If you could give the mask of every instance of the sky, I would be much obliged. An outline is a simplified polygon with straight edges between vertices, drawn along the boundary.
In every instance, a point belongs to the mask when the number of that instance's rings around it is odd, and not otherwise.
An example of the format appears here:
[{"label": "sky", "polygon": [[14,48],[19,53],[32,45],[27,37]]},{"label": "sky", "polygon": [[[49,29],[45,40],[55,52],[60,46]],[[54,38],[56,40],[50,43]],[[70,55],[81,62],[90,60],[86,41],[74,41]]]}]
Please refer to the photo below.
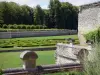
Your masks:
[{"label": "sky", "polygon": [[[31,7],[35,7],[38,3],[42,8],[46,8],[44,9],[48,8],[49,2],[51,0],[0,0],[0,1],[4,1],[11,2],[9,1],[15,2],[21,5],[24,5],[25,4]],[[72,3],[72,4],[77,6],[86,4],[94,2],[100,1],[100,0],[59,0],[62,2],[68,2]]]}]

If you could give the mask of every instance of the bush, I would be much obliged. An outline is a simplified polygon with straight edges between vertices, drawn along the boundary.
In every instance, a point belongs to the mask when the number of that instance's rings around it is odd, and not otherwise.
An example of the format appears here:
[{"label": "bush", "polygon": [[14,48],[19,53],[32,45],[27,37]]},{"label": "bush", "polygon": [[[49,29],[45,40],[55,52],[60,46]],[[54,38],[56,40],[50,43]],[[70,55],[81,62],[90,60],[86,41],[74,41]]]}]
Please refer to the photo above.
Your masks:
[{"label": "bush", "polygon": [[46,29],[48,27],[44,25],[43,28],[44,29]]},{"label": "bush", "polygon": [[86,40],[92,40],[94,42],[100,42],[100,28],[97,29],[97,30],[90,32],[86,34],[85,33]]},{"label": "bush", "polygon": [[41,25],[39,25],[39,29],[43,29],[43,26]]},{"label": "bush", "polygon": [[8,28],[8,25],[3,25],[3,28]]},{"label": "bush", "polygon": [[11,25],[12,24],[6,25],[4,23],[3,27],[1,24],[0,27],[4,28],[17,29],[46,29],[48,27],[44,25],[21,25],[23,24],[19,25],[15,24]]},{"label": "bush", "polygon": [[8,25],[8,28],[13,29],[15,29],[17,27],[13,25]]},{"label": "bush", "polygon": [[22,29],[22,26],[18,25],[15,27],[18,29]]},{"label": "bush", "polygon": [[27,29],[27,26],[23,25],[22,24],[22,29]]},{"label": "bush", "polygon": [[0,24],[0,28],[4,27],[2,26],[4,25]]},{"label": "bush", "polygon": [[93,51],[91,55],[93,55],[89,57],[91,57],[91,60],[89,60],[87,59],[84,64],[84,75],[100,75],[100,49],[99,51],[100,47],[100,43],[97,43],[97,41],[94,45]]},{"label": "bush", "polygon": [[27,29],[31,29],[32,28],[28,25],[27,24]]},{"label": "bush", "polygon": [[34,29],[35,29],[35,27],[37,26],[33,25],[29,28]]},{"label": "bush", "polygon": [[40,25],[36,25],[36,29],[40,29]]}]

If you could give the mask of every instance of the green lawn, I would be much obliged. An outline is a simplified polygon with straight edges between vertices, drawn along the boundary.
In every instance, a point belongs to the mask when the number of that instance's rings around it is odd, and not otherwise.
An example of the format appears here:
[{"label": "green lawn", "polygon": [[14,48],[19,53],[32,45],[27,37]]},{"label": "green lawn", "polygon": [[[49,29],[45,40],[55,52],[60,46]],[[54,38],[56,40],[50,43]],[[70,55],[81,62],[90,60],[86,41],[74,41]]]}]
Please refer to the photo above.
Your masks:
[{"label": "green lawn", "polygon": [[36,39],[59,39],[72,38],[77,39],[77,35],[64,35],[62,36],[50,36],[38,37],[30,37],[26,38],[28,37],[24,38],[12,38],[15,39],[23,40]]},{"label": "green lawn", "polygon": [[[13,53],[0,53],[0,68],[4,69],[7,68],[12,68],[21,67],[22,66],[22,62],[20,58],[19,59],[20,53],[21,52],[15,52],[17,53],[11,52]],[[37,65],[44,65],[51,64],[55,64],[54,53],[54,51],[39,51],[35,52],[37,53],[39,58],[37,60]]]},{"label": "green lawn", "polygon": [[[23,45],[27,44],[25,43],[29,44],[29,46],[35,43],[34,42],[38,43],[39,44],[40,45],[36,47],[38,47],[42,46],[40,44],[50,44],[51,42],[51,45],[53,41],[54,42],[52,46],[54,46],[58,43],[56,42],[63,42],[61,41],[60,40],[55,42],[54,39],[66,39],[64,38],[68,39],[66,38],[72,38],[77,39],[78,42],[78,38],[77,35],[67,35],[65,36],[54,36],[40,37],[34,37],[20,38],[5,39],[0,39],[0,47],[2,45],[6,46],[11,44],[12,45],[16,45],[16,43],[20,45],[22,44]],[[0,68],[10,68],[21,67],[22,66],[22,62],[19,57],[20,56],[20,52],[15,52],[17,53],[11,52],[13,53],[0,53]],[[41,65],[54,64],[55,62],[54,55],[54,51],[37,51],[37,53],[39,57],[37,60],[37,65]],[[11,49],[17,49],[15,48],[11,47],[13,48],[8,48]],[[5,50],[5,48],[3,49],[4,48],[0,48],[1,51],[2,49]],[[24,48],[29,48],[27,47],[21,47]],[[46,45],[48,46],[50,45]],[[6,49],[8,49],[7,47]]]}]

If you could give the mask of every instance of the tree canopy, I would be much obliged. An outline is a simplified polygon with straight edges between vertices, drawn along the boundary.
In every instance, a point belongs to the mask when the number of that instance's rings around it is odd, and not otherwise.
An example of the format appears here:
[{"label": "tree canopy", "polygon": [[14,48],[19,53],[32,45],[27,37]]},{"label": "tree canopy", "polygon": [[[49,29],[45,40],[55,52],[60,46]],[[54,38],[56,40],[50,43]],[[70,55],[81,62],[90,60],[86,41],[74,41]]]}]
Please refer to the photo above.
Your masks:
[{"label": "tree canopy", "polygon": [[50,0],[49,5],[48,4],[49,9],[42,9],[40,5],[38,5],[34,8],[30,7],[26,5],[20,5],[16,3],[12,2],[4,2],[6,1],[0,2],[0,24],[24,24],[28,25],[26,24],[33,25],[45,25],[49,28],[67,29],[77,29],[78,21],[78,9],[77,7],[72,5],[71,3],[65,2],[61,2],[58,0]]}]

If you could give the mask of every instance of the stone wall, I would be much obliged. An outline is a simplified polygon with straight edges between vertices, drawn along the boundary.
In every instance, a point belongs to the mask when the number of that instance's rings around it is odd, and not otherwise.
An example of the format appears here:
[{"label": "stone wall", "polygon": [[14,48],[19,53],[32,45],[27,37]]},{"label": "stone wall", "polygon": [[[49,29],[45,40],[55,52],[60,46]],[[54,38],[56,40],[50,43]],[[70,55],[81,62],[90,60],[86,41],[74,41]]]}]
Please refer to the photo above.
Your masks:
[{"label": "stone wall", "polygon": [[[91,55],[92,57],[94,52],[92,50],[92,46],[91,45],[85,46],[73,45],[72,43],[68,44],[58,43],[57,46],[57,48],[55,52],[56,64],[60,65],[58,64],[65,64],[76,63],[85,62],[83,60],[84,58],[85,60],[84,55],[87,54],[86,57],[86,59],[87,57],[90,62],[93,58],[92,59]],[[87,51],[84,51],[85,50]]]},{"label": "stone wall", "polygon": [[86,43],[86,41],[84,37],[84,33],[85,34],[96,29],[100,26],[100,2],[97,2],[93,3],[80,6],[80,10],[78,18],[78,35],[80,42],[81,45],[86,45],[85,41]]},{"label": "stone wall", "polygon": [[23,31],[9,32],[0,32],[0,38],[13,38],[26,37],[30,37],[43,36],[48,36],[61,35],[66,35],[73,34],[77,34],[77,31],[75,30],[51,30],[45,31],[47,30],[43,30],[41,31]]}]

